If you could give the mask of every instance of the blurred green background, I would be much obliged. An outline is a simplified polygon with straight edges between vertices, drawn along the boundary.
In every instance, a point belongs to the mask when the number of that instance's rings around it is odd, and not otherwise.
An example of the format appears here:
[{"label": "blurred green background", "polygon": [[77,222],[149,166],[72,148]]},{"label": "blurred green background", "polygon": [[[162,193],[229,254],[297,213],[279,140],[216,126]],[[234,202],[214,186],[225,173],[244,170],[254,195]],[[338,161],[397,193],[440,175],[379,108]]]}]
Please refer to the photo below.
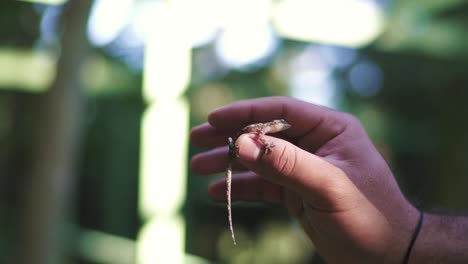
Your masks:
[{"label": "blurred green background", "polygon": [[441,1],[435,0],[241,0],[173,0],[169,1],[133,0],[72,0],[10,1],[0,2],[0,263],[320,263],[313,246],[283,208],[272,205],[236,202],[233,211],[238,245],[234,247],[230,239],[225,205],[210,201],[205,191],[212,178],[191,176],[188,157],[203,150],[188,145],[189,128],[205,121],[208,113],[215,108],[240,99],[277,95],[286,95],[350,112],[358,116],[392,168],[407,197],[421,208],[455,213],[466,210],[468,178],[467,100],[468,96],[468,2],[460,0]]}]

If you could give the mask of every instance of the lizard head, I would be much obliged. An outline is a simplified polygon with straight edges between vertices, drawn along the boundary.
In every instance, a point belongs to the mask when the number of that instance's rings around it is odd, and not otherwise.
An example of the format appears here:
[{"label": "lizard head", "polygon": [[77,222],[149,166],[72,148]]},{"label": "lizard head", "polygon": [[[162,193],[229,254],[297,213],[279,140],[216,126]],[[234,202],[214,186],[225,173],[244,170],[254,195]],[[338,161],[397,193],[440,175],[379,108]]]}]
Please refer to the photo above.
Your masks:
[{"label": "lizard head", "polygon": [[282,128],[279,130],[285,130],[291,127],[291,125],[290,124],[285,121],[287,120],[282,119],[279,119],[272,121],[272,125],[277,126]]}]

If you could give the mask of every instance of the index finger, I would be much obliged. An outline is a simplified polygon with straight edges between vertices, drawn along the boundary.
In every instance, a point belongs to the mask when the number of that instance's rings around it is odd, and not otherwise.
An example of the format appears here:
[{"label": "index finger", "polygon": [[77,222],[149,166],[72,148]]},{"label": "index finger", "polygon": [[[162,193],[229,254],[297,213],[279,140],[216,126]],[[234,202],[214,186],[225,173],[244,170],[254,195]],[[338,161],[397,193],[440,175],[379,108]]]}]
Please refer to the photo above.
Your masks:
[{"label": "index finger", "polygon": [[211,113],[208,118],[208,122],[216,129],[226,129],[241,128],[249,124],[263,122],[267,122],[276,119],[285,119],[292,127],[284,132],[288,137],[303,140],[303,144],[316,149],[329,140],[344,132],[347,122],[343,114],[337,111],[331,109],[295,99],[287,97],[269,97],[238,101],[218,109]]}]

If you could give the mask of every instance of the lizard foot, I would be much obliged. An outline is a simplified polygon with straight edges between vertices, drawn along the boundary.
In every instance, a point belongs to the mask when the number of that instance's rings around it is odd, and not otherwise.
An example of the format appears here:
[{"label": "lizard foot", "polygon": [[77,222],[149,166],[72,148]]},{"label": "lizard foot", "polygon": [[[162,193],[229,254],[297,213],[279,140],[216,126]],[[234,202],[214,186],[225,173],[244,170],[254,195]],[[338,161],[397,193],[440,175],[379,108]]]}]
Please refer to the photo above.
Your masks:
[{"label": "lizard foot", "polygon": [[272,148],[276,147],[275,146],[273,143],[269,143],[265,142],[264,145],[264,150],[265,154],[268,154],[272,152]]}]

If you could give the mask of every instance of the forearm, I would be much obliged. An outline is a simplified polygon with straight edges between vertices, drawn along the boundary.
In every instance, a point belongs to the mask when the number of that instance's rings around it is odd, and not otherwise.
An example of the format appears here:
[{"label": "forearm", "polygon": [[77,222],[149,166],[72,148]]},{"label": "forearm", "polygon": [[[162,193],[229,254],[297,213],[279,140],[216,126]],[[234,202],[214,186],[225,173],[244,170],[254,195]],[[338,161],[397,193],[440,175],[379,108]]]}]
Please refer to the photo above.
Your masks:
[{"label": "forearm", "polygon": [[447,216],[431,214],[425,214],[424,221],[420,232],[416,240],[409,259],[409,263],[468,263],[468,217],[456,216]]}]

